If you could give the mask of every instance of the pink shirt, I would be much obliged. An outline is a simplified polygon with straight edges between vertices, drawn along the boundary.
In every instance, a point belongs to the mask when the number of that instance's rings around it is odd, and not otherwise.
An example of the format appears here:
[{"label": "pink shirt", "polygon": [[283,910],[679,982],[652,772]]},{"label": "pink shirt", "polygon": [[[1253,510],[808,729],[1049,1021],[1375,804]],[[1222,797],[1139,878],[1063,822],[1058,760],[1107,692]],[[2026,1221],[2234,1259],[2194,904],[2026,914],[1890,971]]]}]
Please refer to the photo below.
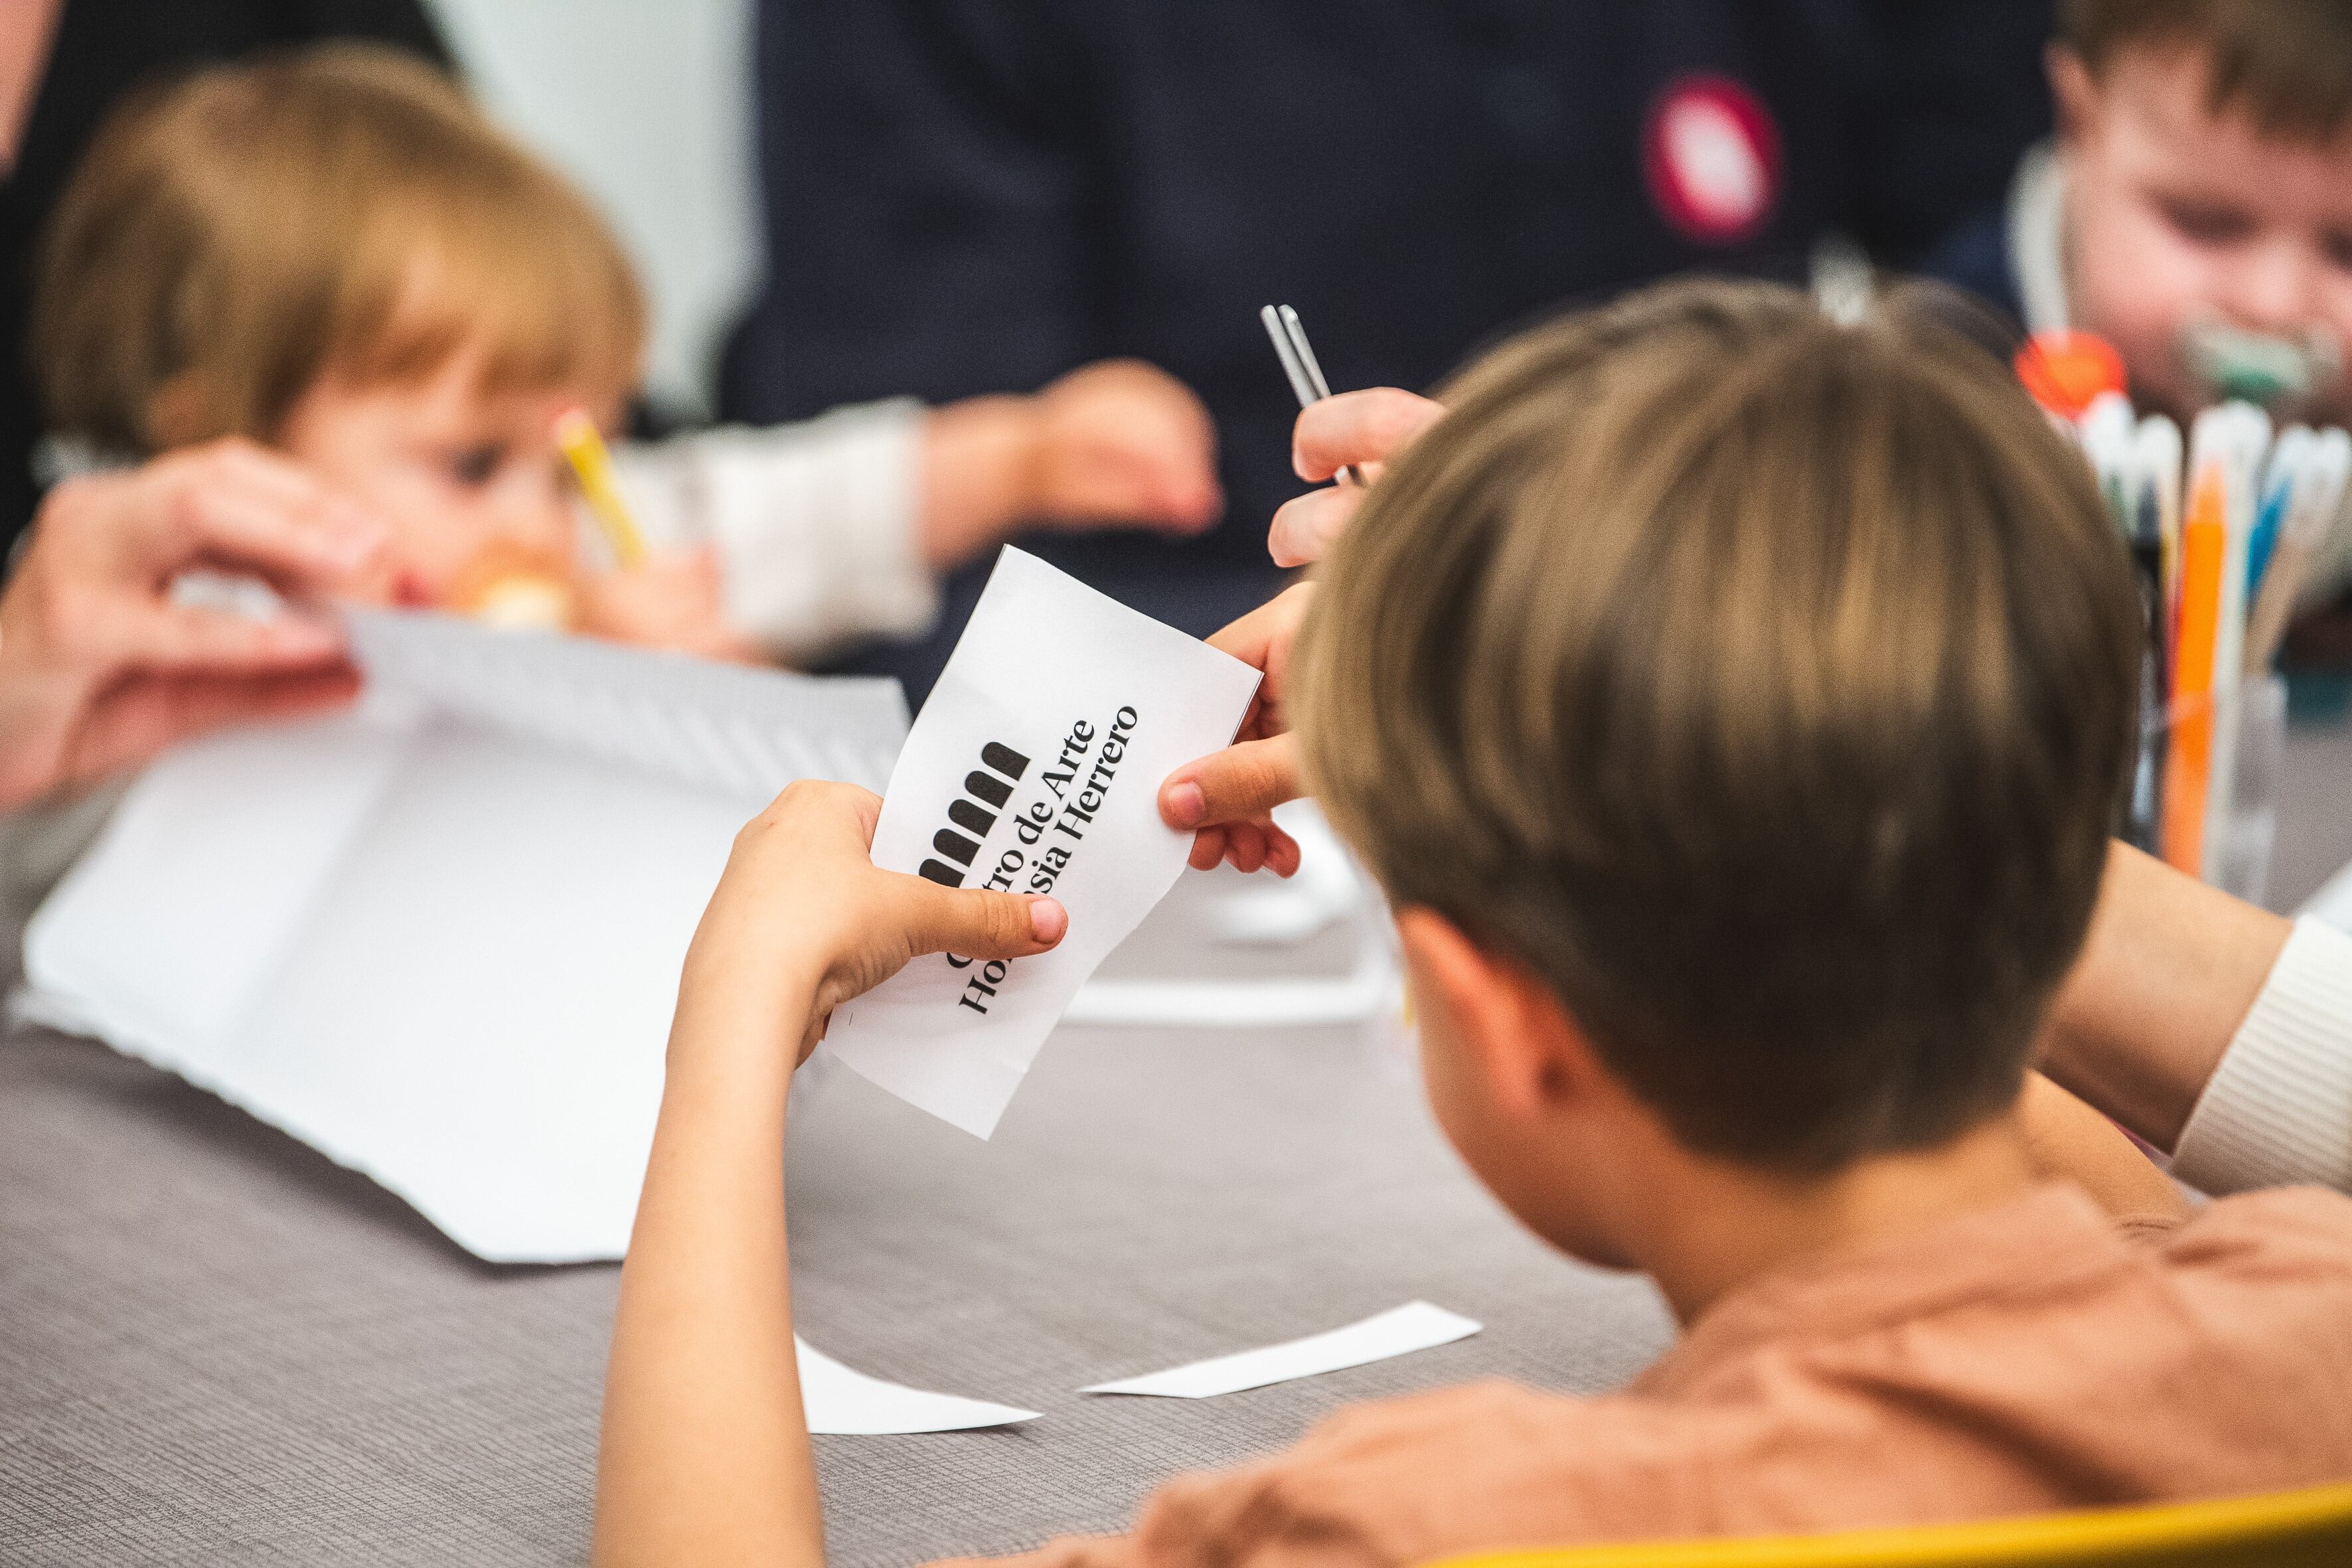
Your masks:
[{"label": "pink shirt", "polygon": [[1036,1568],[1410,1564],[1467,1551],[1601,1541],[1811,1531],[2254,1492],[2352,1478],[2352,1199],[2305,1188],[2221,1200],[2177,1228],[2127,1237],[2074,1188],[2054,1184],[1901,1240],[1790,1268],[1733,1293],[1705,1312],[1672,1351],[1622,1392],[1598,1398],[1564,1397],[1495,1382],[1354,1408],[1321,1423],[1288,1453],[1225,1473],[1179,1478],[1153,1496],[1128,1538],[1060,1541],[1016,1562]]}]

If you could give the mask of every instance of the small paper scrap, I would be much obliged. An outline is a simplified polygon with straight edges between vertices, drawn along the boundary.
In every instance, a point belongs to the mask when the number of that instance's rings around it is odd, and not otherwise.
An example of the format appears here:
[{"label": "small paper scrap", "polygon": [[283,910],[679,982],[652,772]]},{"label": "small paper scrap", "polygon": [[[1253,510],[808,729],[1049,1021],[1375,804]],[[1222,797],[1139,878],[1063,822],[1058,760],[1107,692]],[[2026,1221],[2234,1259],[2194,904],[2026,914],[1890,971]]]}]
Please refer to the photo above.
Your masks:
[{"label": "small paper scrap", "polygon": [[1342,1328],[1282,1343],[1204,1361],[1143,1376],[1085,1387],[1078,1392],[1188,1398],[1209,1397],[1353,1367],[1458,1341],[1481,1331],[1480,1323],[1424,1301],[1415,1301]]},{"label": "small paper scrap", "polygon": [[1034,1418],[1038,1413],[953,1395],[915,1389],[869,1377],[843,1365],[794,1336],[803,1409],[810,1433],[821,1435],[887,1435],[963,1430],[1016,1424]]},{"label": "small paper scrap", "polygon": [[1191,836],[1165,827],[1157,812],[1158,787],[1175,767],[1230,743],[1261,679],[1258,670],[1108,598],[1022,552],[1006,548],[893,770],[871,848],[875,864],[953,886],[1054,895],[1068,910],[1067,935],[1051,952],[1011,962],[929,954],[835,1013],[824,1049],[887,1090],[978,1137],[989,1137],[1043,1044],[1088,976],[1167,893],[1185,866]]}]

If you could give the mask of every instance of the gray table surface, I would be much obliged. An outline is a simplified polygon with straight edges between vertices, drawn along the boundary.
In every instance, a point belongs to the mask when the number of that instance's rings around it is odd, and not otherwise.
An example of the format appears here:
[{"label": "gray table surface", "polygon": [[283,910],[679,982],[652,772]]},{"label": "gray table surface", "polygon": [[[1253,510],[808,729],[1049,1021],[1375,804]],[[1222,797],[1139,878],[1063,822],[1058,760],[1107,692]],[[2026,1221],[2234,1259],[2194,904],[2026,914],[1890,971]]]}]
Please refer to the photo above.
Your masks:
[{"label": "gray table surface", "polygon": [[[997,1432],[817,1439],[834,1555],[850,1565],[1023,1548],[1056,1532],[1118,1528],[1156,1478],[1275,1449],[1339,1404],[1491,1374],[1585,1392],[1618,1385],[1664,1345],[1670,1326],[1648,1287],[1559,1261],[1499,1214],[1442,1143],[1393,1048],[1342,1027],[1265,1033],[1064,1028],[990,1143],[980,1144],[843,1074],[794,1130],[790,1181],[798,1312],[812,1342],[871,1374],[1040,1410],[1042,1420]],[[25,1029],[0,1040],[0,1563],[570,1563],[585,1557],[601,1374],[617,1279],[614,1268],[499,1268],[475,1262],[380,1188],[175,1079],[84,1042]],[[1079,1397],[1078,1385],[1328,1328],[1418,1297],[1483,1321],[1475,1339],[1365,1368],[1202,1402]],[[2272,901],[2291,908],[2352,855],[2352,731],[2298,731],[2290,746]]]}]

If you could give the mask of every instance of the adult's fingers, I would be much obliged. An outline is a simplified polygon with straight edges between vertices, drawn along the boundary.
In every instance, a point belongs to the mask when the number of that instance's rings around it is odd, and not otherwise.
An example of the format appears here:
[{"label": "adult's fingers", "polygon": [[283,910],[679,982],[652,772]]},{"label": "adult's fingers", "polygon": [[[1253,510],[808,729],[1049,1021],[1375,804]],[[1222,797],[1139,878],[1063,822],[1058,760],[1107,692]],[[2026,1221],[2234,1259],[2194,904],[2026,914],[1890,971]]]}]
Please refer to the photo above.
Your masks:
[{"label": "adult's fingers", "polygon": [[1322,487],[1292,499],[1276,510],[1269,527],[1268,549],[1275,564],[1286,569],[1305,565],[1319,560],[1352,521],[1362,501],[1364,490],[1354,484]]},{"label": "adult's fingers", "polygon": [[1059,902],[1048,897],[1034,897],[982,889],[949,889],[919,878],[906,878],[917,903],[907,930],[916,955],[944,951],[972,957],[1011,959],[1044,952],[1056,945],[1067,930],[1067,913]]},{"label": "adult's fingers", "polygon": [[1239,823],[1255,818],[1303,793],[1295,738],[1286,733],[1267,739],[1243,742],[1178,768],[1163,784],[1157,796],[1161,816],[1170,826],[1181,830]]},{"label": "adult's fingers", "polygon": [[111,646],[104,649],[115,668],[139,668],[160,673],[262,674],[338,664],[343,659],[342,636],[336,627],[296,611],[264,620],[165,601],[112,605]]},{"label": "adult's fingers", "polygon": [[385,531],[379,522],[289,462],[245,443],[226,442],[169,458],[112,482],[121,488],[91,498],[93,515],[86,526],[117,529],[133,570],[157,579],[196,562],[251,571],[294,589],[331,590],[366,566],[385,544]]},{"label": "adult's fingers", "polygon": [[89,713],[61,766],[67,780],[96,779],[142,763],[174,743],[228,726],[292,719],[331,710],[352,700],[360,688],[360,674],[347,664],[263,676],[191,676],[138,677],[111,692]]},{"label": "adult's fingers", "polygon": [[1445,413],[1442,405],[1400,389],[1382,387],[1349,392],[1318,401],[1301,412],[1294,429],[1294,468],[1301,479],[1315,483],[1329,479],[1343,466],[1389,460],[1400,453]]}]

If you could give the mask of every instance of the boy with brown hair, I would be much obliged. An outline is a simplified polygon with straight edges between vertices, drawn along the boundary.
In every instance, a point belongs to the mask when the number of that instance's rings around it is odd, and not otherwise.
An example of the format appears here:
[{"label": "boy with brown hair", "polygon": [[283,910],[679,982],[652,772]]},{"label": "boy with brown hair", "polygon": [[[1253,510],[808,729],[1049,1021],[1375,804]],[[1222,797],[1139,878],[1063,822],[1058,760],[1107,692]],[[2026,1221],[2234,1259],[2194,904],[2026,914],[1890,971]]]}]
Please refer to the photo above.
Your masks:
[{"label": "boy with brown hair", "polygon": [[[1697,283],[1658,289],[1507,344],[1465,375],[1445,416],[1384,473],[1328,560],[1283,684],[1318,797],[1389,892],[1418,1005],[1427,1093],[1448,1138],[1509,1211],[1565,1252],[1654,1277],[1686,1334],[1624,1392],[1586,1400],[1491,1384],[1345,1412],[1282,1456],[1164,1487],[1127,1537],[1048,1545],[1037,1563],[1411,1563],[1477,1549],[1901,1523],[2292,1487],[2352,1472],[2352,1202],[2306,1190],[2234,1199],[2122,1232],[2079,1188],[2044,1174],[2021,1105],[2029,1050],[2088,925],[2134,723],[2137,612],[2126,568],[2084,468],[1995,363],[1899,304],[1859,326],[1832,323],[1788,289]],[[797,785],[744,832],[688,958],[658,1129],[616,1320],[597,1510],[599,1562],[819,1561],[823,1536],[793,1359],[782,1152],[791,1074],[835,1006],[925,951],[1018,957],[1057,942],[1067,920],[1052,901],[938,888],[870,865],[876,800],[844,785]]]},{"label": "boy with brown hair", "polygon": [[1958,245],[1942,270],[2009,307],[2029,330],[2087,329],[2118,349],[2135,400],[2183,418],[2227,395],[2255,396],[2285,416],[2343,423],[2352,416],[2352,387],[2343,373],[2352,341],[2352,14],[2335,0],[2063,0],[2048,67],[2059,121],[2055,145],[2034,152],[2020,168],[2004,231]]},{"label": "boy with brown hair", "polygon": [[151,91],[119,110],[76,173],[42,243],[31,345],[60,470],[233,438],[280,449],[383,521],[391,534],[372,596],[397,603],[497,613],[500,582],[537,583],[544,592],[509,600],[593,632],[707,653],[816,658],[850,637],[919,630],[937,609],[937,574],[1037,521],[1096,524],[1107,518],[1183,533],[1208,525],[1218,506],[1207,420],[1187,390],[1150,367],[1119,361],[1083,368],[1035,395],[976,398],[932,411],[903,400],[840,412],[800,427],[711,432],[620,452],[622,487],[662,552],[636,572],[586,572],[574,550],[574,510],[553,428],[572,407],[615,425],[641,372],[646,308],[627,257],[580,193],[498,129],[444,74],[396,52],[346,44],[217,67]]}]

